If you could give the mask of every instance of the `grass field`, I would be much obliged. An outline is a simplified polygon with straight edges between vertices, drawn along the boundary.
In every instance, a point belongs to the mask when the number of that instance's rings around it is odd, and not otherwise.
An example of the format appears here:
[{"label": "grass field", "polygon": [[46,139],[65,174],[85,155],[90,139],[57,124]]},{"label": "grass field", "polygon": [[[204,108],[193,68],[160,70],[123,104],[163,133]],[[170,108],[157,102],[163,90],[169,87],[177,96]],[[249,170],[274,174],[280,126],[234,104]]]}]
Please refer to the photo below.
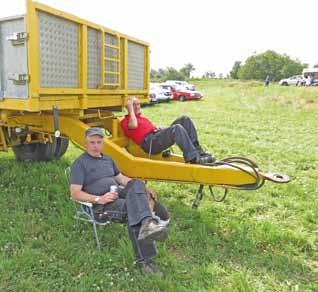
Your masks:
[{"label": "grass field", "polygon": [[291,176],[294,181],[285,185],[267,183],[258,191],[231,191],[225,203],[212,203],[207,194],[198,211],[192,211],[191,205],[197,186],[150,182],[158,192],[160,200],[167,205],[172,217],[169,239],[164,243],[158,244],[159,255],[156,260],[165,275],[163,279],[143,277],[133,266],[134,258],[125,227],[115,223],[106,230],[98,230],[103,246],[101,253],[96,249],[91,226],[73,220],[75,205],[70,201],[63,170],[82,152],[72,145],[60,161],[49,163],[16,163],[12,152],[0,154],[0,291],[318,291],[318,88],[295,88],[272,85],[267,88],[256,82],[247,83],[212,81],[198,81],[197,86],[206,96],[199,102],[174,102],[143,108],[144,113],[159,125],[166,126],[180,115],[187,114],[196,122],[202,144],[218,158],[236,155],[246,156],[256,161],[263,170],[283,172]]}]

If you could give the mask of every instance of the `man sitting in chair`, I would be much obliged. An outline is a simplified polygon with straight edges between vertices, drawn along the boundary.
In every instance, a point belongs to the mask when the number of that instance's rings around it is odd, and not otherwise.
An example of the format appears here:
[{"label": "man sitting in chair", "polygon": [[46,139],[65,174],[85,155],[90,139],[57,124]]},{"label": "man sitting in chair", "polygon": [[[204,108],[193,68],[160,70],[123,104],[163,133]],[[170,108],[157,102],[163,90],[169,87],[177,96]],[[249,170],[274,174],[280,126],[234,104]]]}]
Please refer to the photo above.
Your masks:
[{"label": "man sitting in chair", "polygon": [[[70,188],[71,192],[71,198],[78,201],[83,201],[93,203],[93,209],[97,216],[104,215],[108,219],[123,222],[128,222],[128,231],[139,266],[144,273],[149,274],[161,274],[157,268],[152,258],[156,255],[156,250],[153,242],[167,239],[167,225],[153,218],[152,211],[163,220],[168,220],[169,216],[165,208],[155,200],[153,208],[151,211],[148,196],[153,193],[146,189],[145,185],[142,181],[129,178],[120,173],[111,157],[102,154],[104,133],[100,128],[93,127],[87,130],[85,134],[86,138],[86,152],[76,159],[71,168]],[[125,187],[117,192],[111,191],[111,186],[119,186]]]},{"label": "man sitting in chair", "polygon": [[162,129],[154,125],[146,118],[141,115],[140,107],[140,103],[138,99],[134,97],[127,99],[126,106],[128,113],[121,121],[121,126],[126,136],[130,138],[143,149],[146,153],[153,154],[158,154],[175,144],[179,146],[183,153],[185,162],[202,164],[214,162],[215,160],[211,155],[203,151],[203,150],[199,143],[196,129],[191,119],[187,116],[183,116],[172,123],[170,127],[164,128]]}]

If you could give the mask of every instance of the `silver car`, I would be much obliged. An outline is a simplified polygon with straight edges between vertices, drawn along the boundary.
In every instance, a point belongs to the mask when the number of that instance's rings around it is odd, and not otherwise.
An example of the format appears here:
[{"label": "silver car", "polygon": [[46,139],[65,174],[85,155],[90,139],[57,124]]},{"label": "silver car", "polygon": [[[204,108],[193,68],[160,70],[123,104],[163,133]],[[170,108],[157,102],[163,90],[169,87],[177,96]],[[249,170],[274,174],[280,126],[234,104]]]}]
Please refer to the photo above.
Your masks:
[{"label": "silver car", "polygon": [[288,78],[280,80],[279,83],[280,85],[285,86],[293,85],[297,86],[297,85],[301,84],[302,80],[303,82],[303,77],[300,75],[295,75],[297,76],[292,76]]}]

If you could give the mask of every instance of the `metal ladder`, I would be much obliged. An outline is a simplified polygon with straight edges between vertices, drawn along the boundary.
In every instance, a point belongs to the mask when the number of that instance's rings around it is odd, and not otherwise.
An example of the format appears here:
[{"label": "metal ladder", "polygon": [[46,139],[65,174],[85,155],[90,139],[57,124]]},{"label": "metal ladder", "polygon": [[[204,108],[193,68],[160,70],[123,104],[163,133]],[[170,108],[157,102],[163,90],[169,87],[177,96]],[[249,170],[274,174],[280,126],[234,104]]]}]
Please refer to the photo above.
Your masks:
[{"label": "metal ladder", "polygon": [[102,34],[102,73],[102,87],[120,87],[120,38],[118,34],[113,34],[103,31]]}]

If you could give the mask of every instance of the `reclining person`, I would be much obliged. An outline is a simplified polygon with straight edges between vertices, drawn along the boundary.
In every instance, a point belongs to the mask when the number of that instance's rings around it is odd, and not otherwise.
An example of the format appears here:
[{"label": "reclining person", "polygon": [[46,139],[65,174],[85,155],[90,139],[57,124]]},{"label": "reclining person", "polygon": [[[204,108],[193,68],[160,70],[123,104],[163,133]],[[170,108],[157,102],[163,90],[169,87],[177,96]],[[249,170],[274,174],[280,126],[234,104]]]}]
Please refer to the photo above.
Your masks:
[{"label": "reclining person", "polygon": [[170,127],[164,128],[162,129],[154,125],[146,118],[141,115],[140,104],[139,100],[134,97],[127,99],[126,106],[128,113],[121,121],[121,126],[126,136],[130,138],[143,149],[146,153],[153,154],[158,154],[175,144],[177,144],[182,150],[185,162],[202,164],[214,162],[215,160],[211,155],[203,151],[203,150],[199,143],[196,129],[191,119],[187,116],[183,116],[172,123]]},{"label": "reclining person", "polygon": [[[93,203],[93,210],[95,214],[104,215],[110,220],[128,223],[128,231],[139,266],[144,273],[149,274],[160,274],[152,258],[156,255],[156,251],[154,241],[165,240],[167,237],[167,225],[159,222],[152,217],[152,211],[149,206],[148,194],[145,185],[142,181],[129,178],[120,173],[111,157],[102,154],[104,132],[99,128],[94,127],[87,130],[85,134],[86,142],[86,152],[74,161],[71,167],[71,172],[70,187],[72,199],[82,201]],[[167,220],[169,216],[165,208],[157,202],[154,202],[154,213],[162,219]],[[120,185],[125,187],[121,191],[117,192],[109,191],[112,185],[116,186]]]}]

